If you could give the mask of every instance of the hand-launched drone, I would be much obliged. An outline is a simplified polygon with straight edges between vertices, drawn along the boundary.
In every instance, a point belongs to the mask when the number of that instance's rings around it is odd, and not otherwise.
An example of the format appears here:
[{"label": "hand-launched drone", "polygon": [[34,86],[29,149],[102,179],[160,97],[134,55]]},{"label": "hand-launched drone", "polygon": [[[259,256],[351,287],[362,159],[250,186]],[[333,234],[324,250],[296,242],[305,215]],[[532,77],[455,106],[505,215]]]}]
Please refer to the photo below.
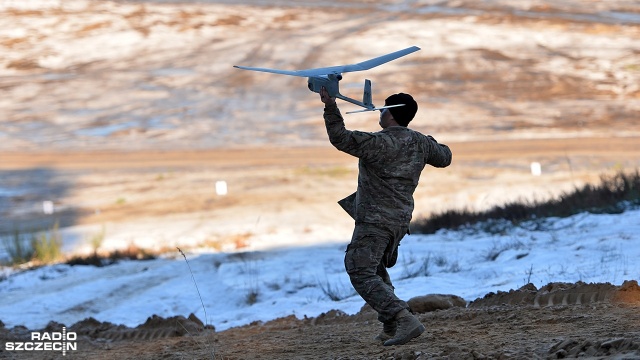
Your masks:
[{"label": "hand-launched drone", "polygon": [[234,67],[241,69],[303,77],[308,77],[308,89],[314,92],[319,93],[322,87],[326,88],[330,96],[341,99],[364,108],[366,110],[347,112],[352,113],[366,111],[380,110],[385,108],[404,105],[404,104],[380,107],[376,108],[372,103],[371,84],[371,80],[365,79],[363,99],[363,102],[342,95],[339,91],[339,82],[342,78],[342,73],[367,70],[391,61],[419,50],[421,49],[417,46],[413,46],[408,48],[355,64],[293,71],[275,69],[263,68],[240,66],[234,65]]}]

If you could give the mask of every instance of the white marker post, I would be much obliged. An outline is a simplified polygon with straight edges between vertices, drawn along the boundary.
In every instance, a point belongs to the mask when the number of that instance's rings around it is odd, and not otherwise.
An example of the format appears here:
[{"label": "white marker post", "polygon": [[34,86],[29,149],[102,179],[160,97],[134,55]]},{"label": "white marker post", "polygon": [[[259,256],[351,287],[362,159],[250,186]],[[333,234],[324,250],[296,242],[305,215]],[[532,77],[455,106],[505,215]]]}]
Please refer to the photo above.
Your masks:
[{"label": "white marker post", "polygon": [[216,194],[220,196],[224,196],[227,195],[228,191],[227,185],[226,181],[217,181],[215,185],[216,190]]},{"label": "white marker post", "polygon": [[539,162],[532,162],[531,165],[531,174],[534,176],[540,176],[542,172],[541,165]]},{"label": "white marker post", "polygon": [[43,201],[42,205],[44,214],[49,215],[53,214],[55,210],[54,203],[51,201]]}]

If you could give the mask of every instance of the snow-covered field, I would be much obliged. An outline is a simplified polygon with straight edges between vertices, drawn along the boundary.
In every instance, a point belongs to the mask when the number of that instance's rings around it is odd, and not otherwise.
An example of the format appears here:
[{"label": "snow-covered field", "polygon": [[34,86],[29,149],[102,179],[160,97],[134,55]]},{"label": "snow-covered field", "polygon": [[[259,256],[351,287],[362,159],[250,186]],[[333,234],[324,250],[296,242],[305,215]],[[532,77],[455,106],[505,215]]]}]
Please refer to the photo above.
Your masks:
[{"label": "snow-covered field", "polygon": [[[350,314],[356,313],[364,304],[351,287],[342,263],[346,242],[307,246],[304,238],[299,238],[297,246],[248,252],[218,253],[204,250],[185,254],[188,262],[177,250],[158,259],[146,261],[123,261],[106,267],[55,265],[20,272],[4,269],[4,280],[0,282],[0,318],[8,327],[23,325],[31,329],[43,328],[50,320],[69,326],[88,317],[129,326],[137,326],[154,314],[164,317],[194,314],[221,330],[258,321],[265,321],[293,314],[300,318],[316,316],[331,309],[338,309]],[[564,219],[547,219],[488,233],[477,228],[458,231],[441,231],[433,235],[411,235],[402,240],[398,263],[390,272],[398,295],[404,299],[427,294],[455,294],[470,302],[490,292],[516,289],[530,282],[539,287],[551,282],[609,282],[618,286],[625,280],[640,278],[640,209],[632,209],[618,215],[597,215],[585,213]]]}]

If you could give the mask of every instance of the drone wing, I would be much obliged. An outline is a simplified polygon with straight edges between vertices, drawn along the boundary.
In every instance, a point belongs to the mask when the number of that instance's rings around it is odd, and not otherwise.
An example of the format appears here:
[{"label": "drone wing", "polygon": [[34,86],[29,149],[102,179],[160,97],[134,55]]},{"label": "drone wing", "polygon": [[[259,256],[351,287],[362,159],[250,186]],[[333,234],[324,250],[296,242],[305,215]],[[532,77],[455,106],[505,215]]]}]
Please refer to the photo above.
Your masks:
[{"label": "drone wing", "polygon": [[[302,70],[293,71],[276,69],[266,68],[250,67],[234,65],[235,68],[263,72],[295,76],[304,77],[325,76],[329,74],[338,74],[342,73],[347,66],[338,66],[318,68]],[[348,70],[351,71],[358,71],[356,70]],[[356,66],[354,65],[348,65],[351,66]]]},{"label": "drone wing", "polygon": [[308,75],[305,75],[301,74],[301,71],[293,71],[274,69],[266,68],[250,67],[234,65],[235,68],[254,71],[264,72],[287,75],[296,76],[306,77]]},{"label": "drone wing", "polygon": [[364,71],[391,61],[419,50],[421,49],[417,46],[413,46],[408,48],[391,53],[372,59],[355,64],[339,66],[326,67],[294,71],[265,68],[247,67],[234,65],[234,67],[241,69],[264,72],[303,77],[323,76],[330,74],[339,74],[347,72]]},{"label": "drone wing", "polygon": [[420,48],[416,46],[413,46],[408,48],[391,53],[372,59],[355,64],[351,65],[347,65],[342,67],[342,72],[351,72],[367,70],[407,55],[416,51],[420,50]]}]

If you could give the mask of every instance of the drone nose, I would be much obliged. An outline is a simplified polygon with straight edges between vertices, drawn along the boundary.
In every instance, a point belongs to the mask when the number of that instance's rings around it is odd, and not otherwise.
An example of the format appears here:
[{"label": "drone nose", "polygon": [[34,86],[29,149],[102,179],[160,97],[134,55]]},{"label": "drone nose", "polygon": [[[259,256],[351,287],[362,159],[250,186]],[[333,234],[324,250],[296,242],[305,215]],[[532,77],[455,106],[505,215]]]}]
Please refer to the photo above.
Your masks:
[{"label": "drone nose", "polygon": [[343,76],[342,78],[342,75],[338,74],[340,75],[337,75],[336,77],[338,81],[342,80]]}]

